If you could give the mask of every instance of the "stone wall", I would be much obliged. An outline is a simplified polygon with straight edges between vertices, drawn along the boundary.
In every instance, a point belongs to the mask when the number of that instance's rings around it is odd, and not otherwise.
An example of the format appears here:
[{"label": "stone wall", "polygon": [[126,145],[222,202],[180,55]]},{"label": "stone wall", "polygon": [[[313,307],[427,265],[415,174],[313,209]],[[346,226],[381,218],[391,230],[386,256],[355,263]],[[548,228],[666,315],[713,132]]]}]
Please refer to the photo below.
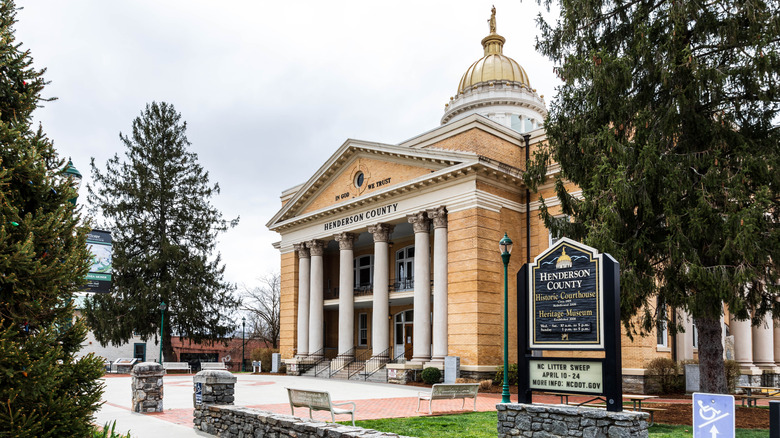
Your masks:
[{"label": "stone wall", "polygon": [[148,412],[163,412],[163,380],[164,370],[161,364],[154,362],[144,362],[135,365],[131,372],[132,378],[131,384],[132,394],[132,408],[133,412],[145,413]]},{"label": "stone wall", "polygon": [[624,438],[648,438],[647,424],[649,413],[624,411],[619,413],[593,408],[582,408],[560,405],[498,404],[498,438],[519,436],[533,438],[574,437],[592,438],[597,437]]},{"label": "stone wall", "polygon": [[197,408],[199,404],[232,405],[235,399],[234,395],[236,378],[232,373],[222,370],[206,370],[198,373],[193,377],[194,387],[193,405]]},{"label": "stone wall", "polygon": [[195,428],[210,434],[225,438],[254,437],[267,436],[279,438],[343,438],[351,437],[370,438],[391,437],[408,438],[396,434],[331,423],[327,423],[243,407],[200,404],[194,409],[194,418]]}]

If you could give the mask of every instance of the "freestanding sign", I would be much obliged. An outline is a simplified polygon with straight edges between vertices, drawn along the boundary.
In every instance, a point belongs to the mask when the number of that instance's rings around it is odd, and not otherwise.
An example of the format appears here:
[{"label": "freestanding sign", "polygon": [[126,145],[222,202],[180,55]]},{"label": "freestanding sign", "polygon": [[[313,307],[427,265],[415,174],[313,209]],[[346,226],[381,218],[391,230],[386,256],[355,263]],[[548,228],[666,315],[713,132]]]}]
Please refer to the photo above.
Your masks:
[{"label": "freestanding sign", "polygon": [[[562,238],[518,272],[518,325],[519,403],[531,403],[531,390],[591,394],[605,397],[608,411],[622,412],[622,369],[620,344],[619,265],[609,254],[601,254],[595,249],[567,238]],[[565,357],[533,357],[530,350],[573,350],[604,351],[604,358],[589,359]]]},{"label": "freestanding sign", "polygon": [[530,286],[529,307],[531,314],[529,321],[531,336],[530,349],[603,349],[603,299],[601,273],[601,255],[591,248],[577,243],[560,242],[555,248],[540,255],[531,266],[532,273]]},{"label": "freestanding sign", "polygon": [[733,395],[712,394],[704,393],[693,393],[693,438],[735,438],[735,420],[734,399]]}]

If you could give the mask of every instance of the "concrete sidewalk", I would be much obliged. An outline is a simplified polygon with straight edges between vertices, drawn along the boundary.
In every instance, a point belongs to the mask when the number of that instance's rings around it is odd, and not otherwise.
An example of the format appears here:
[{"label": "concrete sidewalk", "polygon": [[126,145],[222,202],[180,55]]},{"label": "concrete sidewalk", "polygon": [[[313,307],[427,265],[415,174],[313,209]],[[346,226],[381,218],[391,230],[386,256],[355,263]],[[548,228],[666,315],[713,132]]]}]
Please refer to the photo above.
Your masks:
[{"label": "concrete sidewalk", "polygon": [[[357,420],[377,418],[404,417],[427,414],[427,405],[421,407],[421,413],[415,413],[418,392],[424,388],[377,383],[276,375],[256,375],[236,373],[235,405],[251,407],[289,415],[290,410],[286,387],[329,391],[334,401],[355,401],[357,405]],[[123,433],[130,432],[132,437],[198,437],[211,436],[193,429],[193,375],[168,374],[164,378],[164,413],[142,414],[131,412],[131,377],[127,375],[109,375],[102,379],[105,383],[104,404],[96,416],[95,422],[101,425],[116,421],[116,430]],[[443,410],[459,412],[461,408],[461,401],[436,401],[434,406],[438,413]],[[500,399],[489,394],[479,398],[478,407],[482,410],[493,410]],[[330,420],[328,413],[315,411],[314,419]],[[308,409],[297,408],[295,414],[300,417],[308,417]],[[466,408],[470,409],[468,401]]]},{"label": "concrete sidewalk", "polygon": [[[236,373],[235,405],[242,406],[288,415],[291,411],[285,387],[322,390],[330,392],[333,401],[354,401],[357,407],[356,420],[428,416],[428,403],[423,401],[417,413],[417,397],[419,392],[429,390],[421,387],[279,375],[254,375],[246,373]],[[140,414],[131,412],[131,377],[127,375],[109,375],[103,378],[106,387],[103,398],[105,403],[96,415],[96,423],[100,425],[116,421],[116,431],[123,433],[130,432],[133,438],[151,438],[204,437],[213,436],[194,430],[193,425],[193,375],[173,375],[164,376],[164,413]],[[436,400],[433,407],[434,415],[472,411],[473,402],[456,400]],[[477,400],[477,411],[494,411],[501,400],[500,394],[480,393]],[[534,394],[534,403],[556,404],[560,402],[557,396]],[[329,413],[317,411],[312,414],[316,420],[330,421]],[[308,409],[296,407],[295,416],[305,418],[309,415]],[[690,399],[681,400],[655,399],[656,402],[671,403],[691,403]],[[570,396],[570,401],[581,402],[593,397],[587,396]],[[512,400],[516,403],[517,395],[512,393]],[[348,415],[336,421],[350,419]]]}]

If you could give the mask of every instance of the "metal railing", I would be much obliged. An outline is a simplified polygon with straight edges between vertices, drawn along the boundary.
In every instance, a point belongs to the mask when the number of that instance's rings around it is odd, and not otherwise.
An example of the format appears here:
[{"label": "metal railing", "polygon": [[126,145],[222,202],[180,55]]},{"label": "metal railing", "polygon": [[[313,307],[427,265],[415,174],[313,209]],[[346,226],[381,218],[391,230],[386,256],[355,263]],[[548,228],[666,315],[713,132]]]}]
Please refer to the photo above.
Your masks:
[{"label": "metal railing", "polygon": [[371,358],[371,349],[366,349],[361,352],[353,361],[348,364],[347,369],[348,379],[350,379],[355,375],[359,373],[365,369],[366,361]]},{"label": "metal railing", "polygon": [[385,366],[390,360],[390,356],[392,352],[393,347],[389,347],[389,348],[382,352],[378,354],[373,356],[365,362],[364,367],[363,380],[366,380],[377,372]]},{"label": "metal railing", "polygon": [[348,367],[349,364],[355,360],[355,349],[354,347],[349,350],[336,356],[336,357],[332,362],[336,362],[336,366],[331,369],[328,377],[331,377],[343,369]]},{"label": "metal railing", "polygon": [[307,372],[311,369],[316,367],[322,363],[323,361],[327,360],[325,353],[325,347],[315,352],[300,360],[298,366],[299,366],[300,374],[303,374]]}]

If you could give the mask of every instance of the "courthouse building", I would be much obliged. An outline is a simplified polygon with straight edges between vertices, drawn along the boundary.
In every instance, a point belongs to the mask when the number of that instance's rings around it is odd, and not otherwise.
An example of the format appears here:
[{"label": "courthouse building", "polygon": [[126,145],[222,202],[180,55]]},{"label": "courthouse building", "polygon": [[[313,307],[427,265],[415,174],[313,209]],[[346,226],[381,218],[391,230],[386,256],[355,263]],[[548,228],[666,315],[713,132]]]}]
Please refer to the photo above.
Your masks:
[{"label": "courthouse building", "polygon": [[[540,195],[554,209],[557,202],[552,185],[542,186],[528,198],[522,179],[528,154],[546,139],[542,123],[546,114],[545,100],[536,91],[524,69],[504,52],[505,39],[496,32],[493,17],[488,34],[481,42],[485,53],[468,67],[459,82],[452,78],[455,94],[445,106],[440,126],[396,145],[348,139],[306,182],[281,193],[282,207],[266,225],[282,237],[274,246],[281,252],[281,353],[291,370],[302,364],[332,360],[327,375],[348,364],[396,362],[393,369],[441,366],[445,356],[459,356],[462,374],[492,376],[503,359],[503,266],[497,244],[506,232],[515,243],[509,267],[509,332],[510,362],[516,362],[516,273],[522,265],[549,247],[553,239],[538,215]],[[648,361],[656,357],[692,358],[696,357],[694,329],[673,338],[663,329],[655,336],[623,341],[623,372],[628,381],[642,379]]]}]

